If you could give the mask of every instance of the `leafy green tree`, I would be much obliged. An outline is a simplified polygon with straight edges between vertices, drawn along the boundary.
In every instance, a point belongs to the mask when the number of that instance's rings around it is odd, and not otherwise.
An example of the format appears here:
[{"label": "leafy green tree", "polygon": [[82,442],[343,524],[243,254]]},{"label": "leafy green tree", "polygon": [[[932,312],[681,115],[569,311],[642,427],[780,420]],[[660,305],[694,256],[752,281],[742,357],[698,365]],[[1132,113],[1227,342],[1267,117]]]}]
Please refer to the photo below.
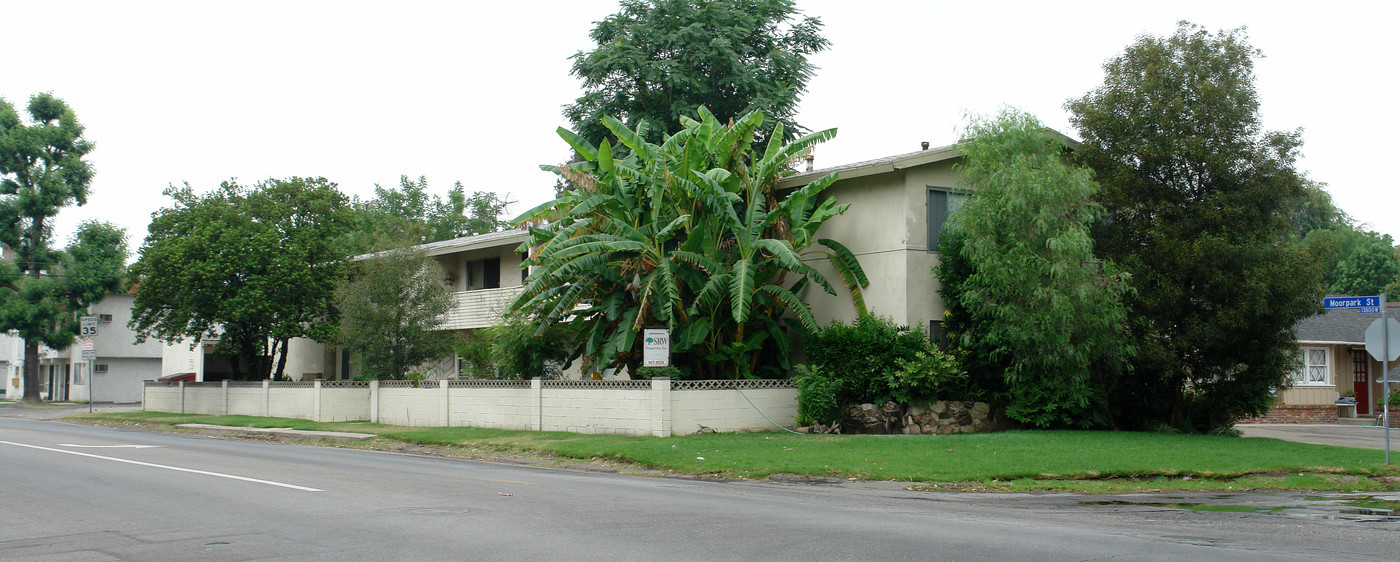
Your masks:
[{"label": "leafy green tree", "polygon": [[[1356,240],[1349,249],[1336,263],[1328,275],[1331,279],[1328,292],[1350,295],[1378,295],[1400,276],[1400,263],[1397,259],[1395,246],[1391,237],[1374,232],[1357,232],[1354,236]],[[1392,300],[1399,295],[1391,295]]]},{"label": "leafy green tree", "polygon": [[817,329],[808,306],[796,295],[811,283],[835,295],[833,284],[803,259],[826,257],[863,313],[860,289],[868,283],[853,254],[838,242],[814,237],[819,226],[848,207],[817,196],[837,178],[832,173],[784,195],[775,192],[775,181],[793,173],[789,164],[809,146],[833,137],[835,130],[813,133],[784,146],[780,124],[761,154],[753,151],[754,133],[765,119],[762,112],[752,112],[727,125],[701,106],[698,119],[685,119],[686,128],[657,145],[610,116],[603,121],[629,152],[618,160],[608,140],[597,146],[566,130],[559,133],[584,160],[565,167],[545,166],[570,181],[573,190],[516,218],[517,225],[542,218],[550,223],[531,229],[531,238],[521,249],[530,251],[530,264],[538,266],[511,307],[512,314],[531,314],[547,326],[567,321],[591,366],[628,366],[633,373],[642,361],[638,342],[643,326],[665,326],[672,329],[672,350],[692,377],[734,378],[765,374],[776,377],[790,367],[785,314],[809,331]]},{"label": "leafy green tree", "polygon": [[[131,325],[141,339],[152,337],[168,342],[217,336],[216,354],[230,358],[234,378],[282,377],[289,339],[297,337],[328,341],[337,326],[332,300],[336,283],[345,273],[346,253],[339,241],[352,224],[347,199],[325,178],[292,178],[284,180],[266,180],[249,189],[229,180],[212,192],[199,196],[189,185],[164,191],[175,203],[155,213],[133,271],[140,283],[135,300]],[[279,358],[274,370],[271,357]]]},{"label": "leafy green tree", "polygon": [[403,379],[414,368],[429,360],[442,357],[452,350],[451,332],[439,329],[443,317],[454,304],[442,281],[444,273],[438,262],[420,251],[397,249],[352,264],[350,276],[342,281],[335,290],[334,301],[339,314],[339,330],[333,341],[349,350],[361,373],[380,379]]},{"label": "leafy green tree", "polygon": [[26,109],[31,122],[26,125],[13,105],[0,98],[0,243],[14,252],[13,262],[0,261],[0,332],[14,330],[24,342],[24,402],[40,402],[39,358],[40,345],[62,350],[74,342],[78,332],[78,315],[118,286],[126,257],[125,235],[120,229],[104,223],[83,223],[66,252],[52,247],[53,220],[62,207],[85,204],[94,171],[84,158],[94,147],[83,136],[84,128],[64,101],[47,93],[32,96]]},{"label": "leafy green tree", "polygon": [[982,340],[979,351],[989,353],[988,361],[1004,366],[1002,374],[1009,397],[1007,417],[1038,426],[1099,426],[1113,423],[1106,409],[1107,392],[1132,351],[1125,340],[1126,311],[1122,301],[1128,277],[1094,256],[1090,226],[1103,212],[1092,199],[1098,187],[1088,170],[1070,166],[1063,160],[1067,149],[1062,139],[1051,135],[1035,117],[1008,109],[993,119],[974,119],[966,129],[967,140],[958,146],[964,157],[960,178],[977,193],[952,217],[947,227],[961,242],[960,255],[968,270],[956,294],[959,307],[967,312],[971,329]]},{"label": "leafy green tree", "polygon": [[1285,385],[1296,360],[1295,323],[1319,310],[1321,267],[1301,245],[1288,243],[1298,202],[1306,196],[1305,181],[1294,169],[1301,134],[1262,131],[1252,69],[1257,52],[1241,29],[1213,34],[1184,21],[1171,37],[1143,36],[1105,65],[1105,84],[1067,105],[1085,143],[1075,154],[1094,171],[1102,187],[1098,198],[1108,213],[1094,228],[1096,252],[1131,273],[1134,292],[1127,295],[1132,339],[1138,350],[1134,367],[1110,397],[1119,424],[1147,427],[1162,423],[1198,431],[1226,428],[1239,416],[1258,414],[1270,408],[1272,390]]},{"label": "leafy green tree", "polygon": [[508,226],[503,214],[512,201],[491,191],[467,193],[461,183],[457,182],[444,198],[430,193],[425,178],[420,176],[416,182],[402,175],[398,189],[388,189],[375,185],[375,198],[367,202],[355,201],[356,226],[344,237],[348,253],[355,255],[425,243],[499,231]]},{"label": "leafy green tree", "polygon": [[817,17],[801,17],[792,0],[736,0],[723,2],[684,0],[622,0],[621,11],[597,23],[590,36],[597,45],[592,51],[574,54],[571,74],[583,81],[584,94],[564,109],[574,131],[595,147],[610,135],[602,118],[613,115],[650,142],[681,130],[680,118],[694,115],[698,106],[705,106],[723,123],[760,109],[768,116],[768,124],[757,136],[763,140],[776,124],[783,125],[782,141],[790,141],[804,131],[794,120],[799,100],[816,68],[805,57],[826,49],[830,43],[819,34],[822,24]]}]

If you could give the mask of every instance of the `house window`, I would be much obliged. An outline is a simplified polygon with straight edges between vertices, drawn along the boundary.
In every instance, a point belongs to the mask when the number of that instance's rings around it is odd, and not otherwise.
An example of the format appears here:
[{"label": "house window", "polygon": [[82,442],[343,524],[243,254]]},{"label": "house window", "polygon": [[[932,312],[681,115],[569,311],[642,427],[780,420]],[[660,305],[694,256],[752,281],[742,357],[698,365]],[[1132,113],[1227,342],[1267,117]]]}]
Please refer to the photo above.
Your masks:
[{"label": "house window", "polygon": [[967,197],[967,194],[951,192],[945,189],[929,188],[928,193],[927,213],[928,223],[928,251],[937,251],[941,232],[946,221],[960,207]]},{"label": "house window", "polygon": [[98,314],[99,321],[103,323],[109,323],[113,322],[113,314]]},{"label": "house window", "polygon": [[942,321],[934,320],[929,321],[929,337],[930,343],[943,350],[947,350],[949,342],[946,331],[944,330]]},{"label": "house window", "polygon": [[1301,352],[1301,357],[1297,367],[1292,374],[1292,381],[1295,385],[1306,386],[1329,385],[1328,350],[1324,347],[1302,347]]},{"label": "house window", "polygon": [[490,258],[486,259],[467,262],[466,267],[467,278],[466,283],[466,290],[494,289],[500,287],[501,258]]}]

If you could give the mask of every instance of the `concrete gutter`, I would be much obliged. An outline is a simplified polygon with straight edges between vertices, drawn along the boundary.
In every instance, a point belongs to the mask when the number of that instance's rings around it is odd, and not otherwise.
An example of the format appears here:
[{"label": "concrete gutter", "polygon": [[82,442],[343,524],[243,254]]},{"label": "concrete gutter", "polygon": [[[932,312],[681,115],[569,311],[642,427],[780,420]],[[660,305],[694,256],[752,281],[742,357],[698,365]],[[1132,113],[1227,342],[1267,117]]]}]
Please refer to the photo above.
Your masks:
[{"label": "concrete gutter", "polygon": [[357,441],[367,440],[378,436],[374,434],[346,432],[299,430],[288,428],[257,428],[192,423],[188,424],[178,424],[178,427],[213,431],[263,434],[267,434],[308,439],[327,439]]}]

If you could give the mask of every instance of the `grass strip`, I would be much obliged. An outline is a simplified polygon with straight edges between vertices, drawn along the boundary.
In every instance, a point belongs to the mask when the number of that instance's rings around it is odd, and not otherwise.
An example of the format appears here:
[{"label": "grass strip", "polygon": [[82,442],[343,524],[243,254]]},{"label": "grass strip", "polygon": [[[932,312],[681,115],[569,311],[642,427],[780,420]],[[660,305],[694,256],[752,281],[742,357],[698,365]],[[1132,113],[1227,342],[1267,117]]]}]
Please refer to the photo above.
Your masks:
[{"label": "grass strip", "polygon": [[1237,490],[1267,488],[1373,491],[1400,489],[1390,478],[1400,473],[1375,450],[1285,442],[1280,440],[1155,433],[1090,431],[1026,431],[940,436],[865,436],[799,435],[771,432],[679,436],[666,438],[454,427],[402,427],[359,422],[319,423],[301,419],[190,415],[151,412],[123,412],[74,415],[77,420],[173,425],[187,423],[373,433],[381,437],[428,446],[553,455],[573,459],[596,459],[625,462],[652,469],[729,478],[763,478],[777,473],[871,480],[893,480],[929,483],[962,483],[938,489],[981,489],[986,491],[1059,490],[1114,492],[1151,490],[1230,489]]}]

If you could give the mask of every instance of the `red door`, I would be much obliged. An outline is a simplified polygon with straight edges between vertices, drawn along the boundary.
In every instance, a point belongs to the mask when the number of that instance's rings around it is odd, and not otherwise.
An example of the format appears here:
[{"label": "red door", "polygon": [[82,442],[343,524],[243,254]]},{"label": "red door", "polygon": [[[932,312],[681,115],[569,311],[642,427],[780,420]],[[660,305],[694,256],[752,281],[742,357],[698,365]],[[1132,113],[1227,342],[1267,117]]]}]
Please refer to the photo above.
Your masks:
[{"label": "red door", "polygon": [[1352,350],[1353,368],[1353,388],[1357,404],[1356,411],[1358,415],[1371,413],[1369,393],[1370,384],[1369,377],[1369,370],[1370,358],[1367,352],[1360,350]]}]

